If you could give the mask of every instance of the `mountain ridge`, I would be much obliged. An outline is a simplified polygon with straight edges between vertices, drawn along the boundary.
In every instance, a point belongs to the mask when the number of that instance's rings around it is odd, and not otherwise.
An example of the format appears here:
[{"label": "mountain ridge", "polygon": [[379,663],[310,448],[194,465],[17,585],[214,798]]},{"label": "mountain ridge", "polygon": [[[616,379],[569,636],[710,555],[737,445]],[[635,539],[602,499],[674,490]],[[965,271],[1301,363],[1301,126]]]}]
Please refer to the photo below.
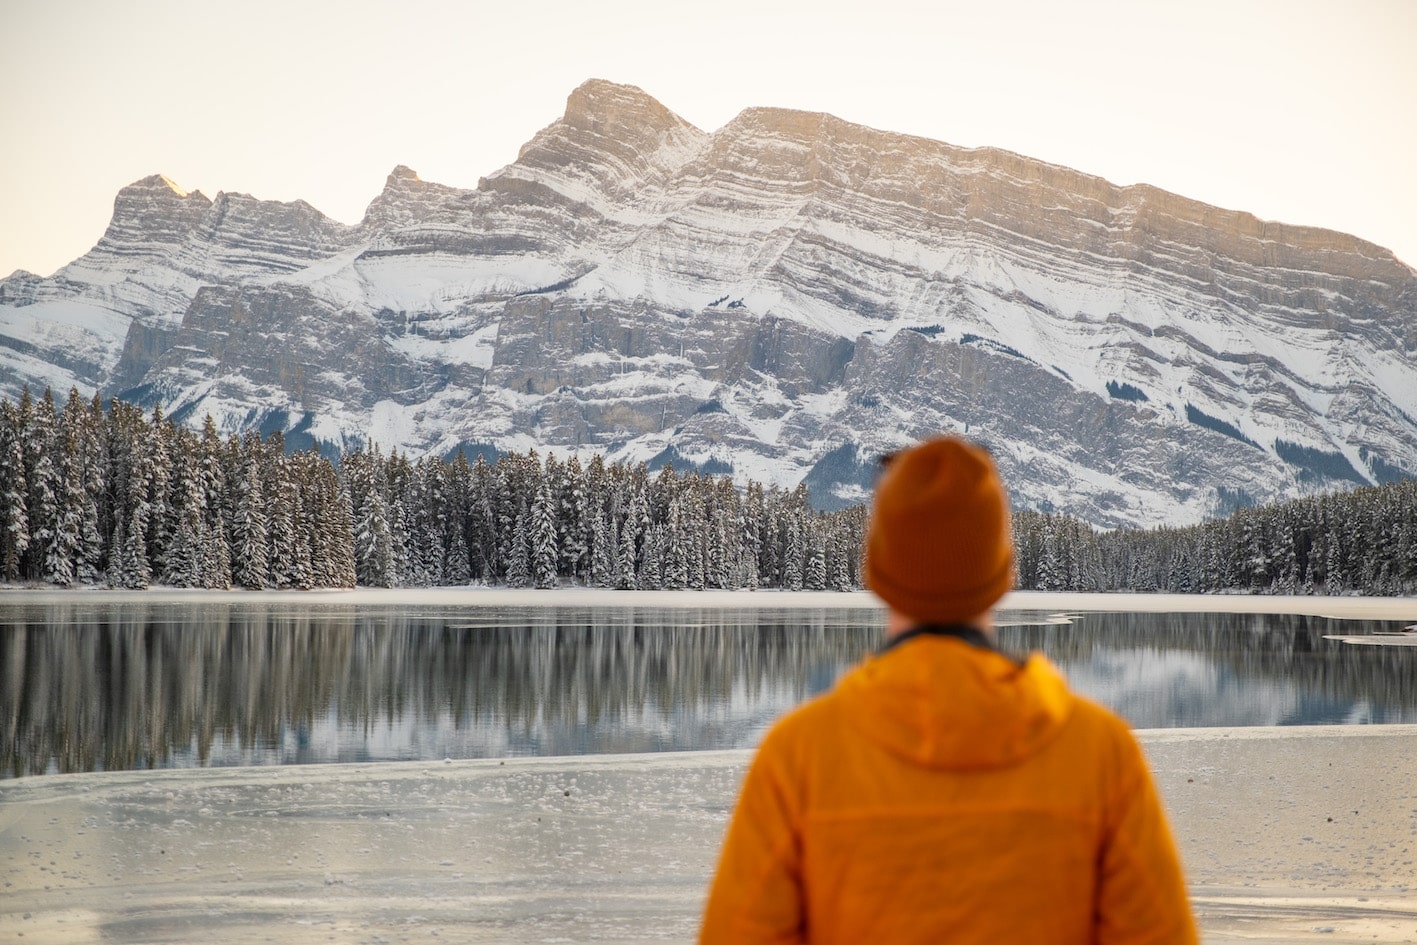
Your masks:
[{"label": "mountain ridge", "polygon": [[1385,249],[1345,233],[1265,221],[1140,184],[1125,185],[995,148],[966,148],[853,124],[825,113],[748,107],[714,133],[700,130],[639,89],[593,79],[571,92],[563,116],[533,135],[513,162],[464,189],[426,181],[399,164],[353,227],[333,221],[302,201],[280,203],[234,194],[182,196],[154,175],[121,190],[105,240],[50,279],[16,275],[0,282],[0,390],[13,395],[25,383],[133,394],[182,414],[212,413],[225,429],[286,425],[334,448],[373,440],[402,449],[446,453],[463,445],[607,452],[616,459],[685,462],[789,486],[806,478],[827,505],[862,499],[871,485],[870,457],[937,429],[988,438],[1022,506],[1071,511],[1102,525],[1188,522],[1241,503],[1408,475],[1417,469],[1417,273]]}]

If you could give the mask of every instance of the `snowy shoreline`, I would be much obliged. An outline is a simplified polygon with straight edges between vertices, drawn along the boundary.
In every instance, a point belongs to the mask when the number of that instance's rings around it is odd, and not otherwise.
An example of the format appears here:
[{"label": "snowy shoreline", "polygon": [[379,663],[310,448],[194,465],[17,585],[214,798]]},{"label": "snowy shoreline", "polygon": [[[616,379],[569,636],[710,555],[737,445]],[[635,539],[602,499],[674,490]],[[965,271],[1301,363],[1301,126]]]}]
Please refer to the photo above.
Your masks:
[{"label": "snowy shoreline", "polygon": [[[197,590],[163,588],[129,591],[96,587],[75,589],[0,587],[0,607],[24,604],[239,603],[300,603],[363,606],[523,607],[552,606],[640,608],[880,609],[881,601],[868,591],[705,590],[631,591],[564,586],[547,590],[472,586],[465,587],[324,589],[307,591]],[[1417,598],[1391,597],[1104,593],[1013,591],[1000,602],[999,610],[1112,612],[1281,613],[1345,619],[1400,620],[1417,622]]]},{"label": "snowy shoreline", "polygon": [[[689,753],[144,771],[38,776],[0,782],[0,938],[28,943],[186,941],[356,941],[532,943],[548,941],[691,942],[726,817],[750,750]],[[1139,732],[1170,812],[1206,942],[1295,941],[1321,934],[1324,942],[1417,940],[1417,895],[1411,867],[1417,778],[1417,725],[1292,728],[1157,730]]]}]

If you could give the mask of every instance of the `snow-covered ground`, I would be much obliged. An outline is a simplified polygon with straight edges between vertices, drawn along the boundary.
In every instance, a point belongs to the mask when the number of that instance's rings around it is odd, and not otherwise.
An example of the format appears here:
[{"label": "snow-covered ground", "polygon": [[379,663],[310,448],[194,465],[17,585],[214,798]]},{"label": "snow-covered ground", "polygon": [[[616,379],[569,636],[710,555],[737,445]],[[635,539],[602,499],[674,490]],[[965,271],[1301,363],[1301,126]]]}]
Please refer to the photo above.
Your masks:
[{"label": "snow-covered ground", "polygon": [[[749,751],[556,758],[138,771],[30,777],[0,781],[0,941],[34,944],[94,942],[691,942],[727,815]],[[1151,730],[1140,733],[1179,839],[1206,941],[1417,942],[1417,725]],[[358,605],[801,607],[877,607],[869,594],[687,593],[444,589],[290,594],[9,590],[0,595],[0,606],[81,597],[89,601],[319,599]],[[1091,610],[1279,611],[1377,619],[1417,618],[1417,600],[1013,594],[1004,608],[1052,613]]]},{"label": "snow-covered ground", "polygon": [[[0,782],[0,940],[28,945],[149,942],[408,943],[691,942],[725,822],[749,752],[732,752],[113,773],[35,777]],[[1417,877],[1411,865],[1417,840],[1417,726],[1166,730],[1141,733],[1186,861],[1196,911],[1209,943],[1268,941],[1407,942],[1417,940]]]}]

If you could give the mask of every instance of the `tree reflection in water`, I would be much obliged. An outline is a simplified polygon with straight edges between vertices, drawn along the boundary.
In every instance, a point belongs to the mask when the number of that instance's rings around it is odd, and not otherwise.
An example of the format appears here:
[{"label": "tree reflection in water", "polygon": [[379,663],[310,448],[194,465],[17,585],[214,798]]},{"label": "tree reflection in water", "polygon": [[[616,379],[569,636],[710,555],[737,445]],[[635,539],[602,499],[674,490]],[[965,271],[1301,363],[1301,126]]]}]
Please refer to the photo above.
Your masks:
[{"label": "tree reflection in water", "polygon": [[[873,611],[544,607],[512,609],[428,608],[416,613],[348,606],[272,604],[75,604],[9,607],[0,614],[0,767],[4,775],[202,765],[272,764],[722,748],[752,746],[772,718],[826,686],[880,641],[880,617]],[[1417,720],[1417,648],[1357,647],[1324,640],[1323,634],[1368,632],[1392,627],[1298,616],[1092,613],[1059,625],[1025,614],[1001,614],[1001,643],[1014,651],[1041,649],[1060,665],[1080,690],[1115,708],[1140,727]]]},{"label": "tree reflection in water", "polygon": [[220,764],[291,763],[740,747],[754,743],[767,723],[796,702],[825,687],[880,640],[879,619],[872,611],[557,607],[488,611],[441,609],[406,615],[391,610],[244,604],[186,607],[132,604],[102,609],[70,605],[38,608],[0,625],[1,770],[7,775]]}]

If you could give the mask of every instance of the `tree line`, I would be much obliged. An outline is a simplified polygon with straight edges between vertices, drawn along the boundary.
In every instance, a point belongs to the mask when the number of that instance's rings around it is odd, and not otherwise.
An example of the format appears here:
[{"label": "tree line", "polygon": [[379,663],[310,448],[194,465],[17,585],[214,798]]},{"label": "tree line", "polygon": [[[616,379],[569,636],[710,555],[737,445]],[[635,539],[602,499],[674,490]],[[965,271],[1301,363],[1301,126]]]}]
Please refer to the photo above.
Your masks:
[{"label": "tree line", "polygon": [[188,588],[290,588],[491,584],[544,588],[565,584],[627,589],[781,588],[850,590],[859,587],[864,508],[825,513],[812,508],[805,486],[787,490],[751,482],[740,490],[730,479],[624,464],[510,453],[469,463],[461,451],[451,461],[369,449],[345,454],[336,465],[315,451],[287,452],[281,433],[220,436],[209,416],[200,433],[124,402],[83,401],[75,390],[59,409],[48,392],[37,400],[26,391],[17,403],[0,402],[0,579],[143,589],[153,583]]},{"label": "tree line", "polygon": [[[461,451],[450,460],[369,449],[344,454],[337,465],[315,451],[287,452],[281,433],[220,436],[209,417],[200,432],[118,400],[85,402],[73,390],[61,409],[50,396],[0,401],[0,579],[60,585],[290,588],[491,584],[544,588],[562,584],[625,589],[783,588],[849,590],[860,587],[866,507],[827,512],[813,510],[805,486],[788,489],[648,466],[512,453],[470,462]],[[1021,510],[1013,517],[1019,588],[1044,590],[1402,595],[1417,592],[1417,481],[1404,481],[1251,508],[1191,527],[1100,531],[1072,516]]]},{"label": "tree line", "polygon": [[1238,510],[1227,517],[1181,528],[1123,529],[1099,533],[1085,523],[1064,515],[1022,512],[1015,516],[1015,534],[1020,588],[1046,590],[1327,595],[1404,596],[1417,593],[1417,479],[1330,493]]}]

